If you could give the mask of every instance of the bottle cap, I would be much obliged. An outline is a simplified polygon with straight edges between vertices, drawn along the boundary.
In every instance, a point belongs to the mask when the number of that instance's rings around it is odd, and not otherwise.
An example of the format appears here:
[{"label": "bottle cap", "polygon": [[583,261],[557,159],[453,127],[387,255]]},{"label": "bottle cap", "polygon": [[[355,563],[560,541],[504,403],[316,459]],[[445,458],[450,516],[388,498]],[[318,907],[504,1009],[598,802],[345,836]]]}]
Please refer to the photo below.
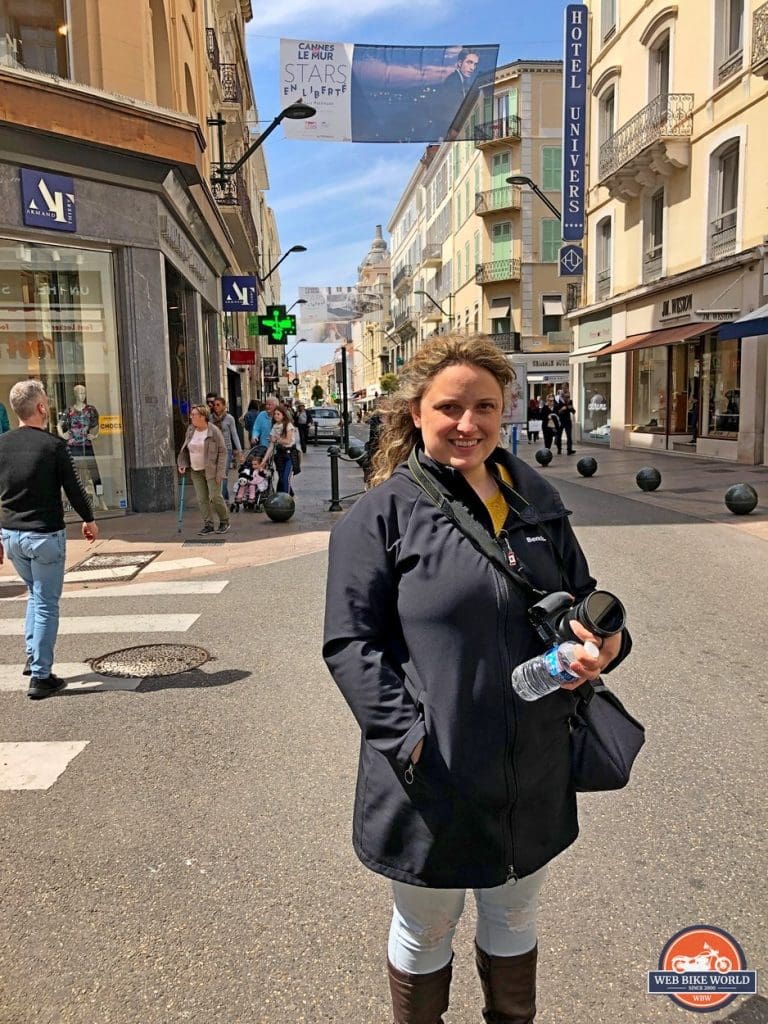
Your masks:
[{"label": "bottle cap", "polygon": [[585,650],[588,655],[593,658],[598,657],[599,653],[599,649],[593,642],[587,641],[584,645]]}]

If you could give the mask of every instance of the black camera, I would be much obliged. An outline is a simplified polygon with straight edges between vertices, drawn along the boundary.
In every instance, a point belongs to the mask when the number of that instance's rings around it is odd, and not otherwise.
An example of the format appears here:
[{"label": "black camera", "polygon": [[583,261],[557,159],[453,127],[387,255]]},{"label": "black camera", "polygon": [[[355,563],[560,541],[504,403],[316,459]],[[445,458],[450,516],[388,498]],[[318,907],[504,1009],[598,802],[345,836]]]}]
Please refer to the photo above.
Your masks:
[{"label": "black camera", "polygon": [[578,602],[568,592],[554,592],[547,595],[530,607],[528,611],[530,620],[537,633],[548,647],[567,641],[581,642],[572,631],[570,625],[575,619],[597,637],[604,638],[617,634],[624,628],[626,620],[625,608],[618,598],[605,590],[595,590]]}]

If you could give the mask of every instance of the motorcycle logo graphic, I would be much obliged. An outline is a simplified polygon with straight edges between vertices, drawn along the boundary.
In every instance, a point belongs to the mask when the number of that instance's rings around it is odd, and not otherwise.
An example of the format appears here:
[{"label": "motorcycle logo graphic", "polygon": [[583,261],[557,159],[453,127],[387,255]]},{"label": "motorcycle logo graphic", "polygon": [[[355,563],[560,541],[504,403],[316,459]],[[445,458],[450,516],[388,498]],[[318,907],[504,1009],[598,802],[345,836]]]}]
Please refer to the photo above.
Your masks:
[{"label": "motorcycle logo graphic", "polygon": [[658,970],[648,972],[648,993],[668,995],[678,1006],[696,1012],[708,1012],[725,1007],[739,995],[756,994],[756,971],[747,971],[746,958],[737,941],[726,932],[713,926],[699,925],[683,929],[670,939],[661,952]]}]

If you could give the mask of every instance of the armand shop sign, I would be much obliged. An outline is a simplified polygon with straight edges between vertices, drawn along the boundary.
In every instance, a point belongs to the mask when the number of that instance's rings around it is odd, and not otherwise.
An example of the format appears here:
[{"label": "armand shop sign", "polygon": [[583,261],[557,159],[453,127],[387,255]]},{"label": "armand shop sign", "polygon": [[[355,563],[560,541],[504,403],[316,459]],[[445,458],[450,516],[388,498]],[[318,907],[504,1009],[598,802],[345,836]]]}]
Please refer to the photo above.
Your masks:
[{"label": "armand shop sign", "polygon": [[122,417],[118,415],[99,415],[99,430],[100,434],[117,434],[122,433]]}]

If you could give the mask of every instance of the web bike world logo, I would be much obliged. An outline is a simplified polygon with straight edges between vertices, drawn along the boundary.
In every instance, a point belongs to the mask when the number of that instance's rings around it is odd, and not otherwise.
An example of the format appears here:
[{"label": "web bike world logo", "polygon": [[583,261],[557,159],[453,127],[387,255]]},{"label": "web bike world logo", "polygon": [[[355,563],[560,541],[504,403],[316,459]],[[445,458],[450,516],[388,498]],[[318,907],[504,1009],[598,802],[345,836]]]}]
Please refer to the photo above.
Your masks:
[{"label": "web bike world logo", "polygon": [[756,972],[747,970],[746,958],[741,948],[734,938],[720,929],[705,924],[685,928],[672,937],[661,952],[658,971],[648,971],[648,993],[668,995],[679,1007],[696,1012],[710,1012],[725,1007],[739,995],[756,994]]}]

